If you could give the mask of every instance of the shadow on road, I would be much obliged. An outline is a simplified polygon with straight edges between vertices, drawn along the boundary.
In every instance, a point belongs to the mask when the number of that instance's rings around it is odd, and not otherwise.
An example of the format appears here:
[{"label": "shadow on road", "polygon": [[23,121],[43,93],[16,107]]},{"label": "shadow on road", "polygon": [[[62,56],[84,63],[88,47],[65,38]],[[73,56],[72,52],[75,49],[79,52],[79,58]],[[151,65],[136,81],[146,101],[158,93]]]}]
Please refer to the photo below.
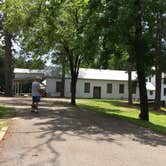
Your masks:
[{"label": "shadow on road", "polygon": [[[17,112],[16,116],[25,119],[29,119],[36,118],[35,126],[39,126],[40,130],[39,133],[39,137],[42,138],[46,137],[50,135],[49,139],[45,142],[54,153],[54,149],[51,147],[51,143],[53,140],[60,141],[66,141],[63,135],[68,135],[81,137],[85,139],[91,139],[97,141],[118,142],[119,145],[120,140],[117,141],[118,137],[120,139],[126,136],[127,137],[142,144],[153,146],[166,145],[166,136],[157,134],[149,130],[142,127],[136,126],[124,120],[113,117],[95,112],[83,110],[70,106],[67,100],[63,101],[54,99],[44,99],[40,105],[40,113],[36,114],[30,113],[30,108],[31,98],[12,98],[12,101],[7,98],[2,100],[0,98],[0,102],[11,106],[16,107],[16,112]],[[41,122],[36,119],[45,119]],[[20,108],[19,106],[25,106]]]}]

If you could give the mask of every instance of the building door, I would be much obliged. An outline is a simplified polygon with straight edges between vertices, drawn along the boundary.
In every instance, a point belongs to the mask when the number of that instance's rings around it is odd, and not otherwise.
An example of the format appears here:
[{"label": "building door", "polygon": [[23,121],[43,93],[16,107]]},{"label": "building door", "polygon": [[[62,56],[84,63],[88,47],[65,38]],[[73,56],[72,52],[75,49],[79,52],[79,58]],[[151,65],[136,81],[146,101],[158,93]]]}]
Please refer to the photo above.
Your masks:
[{"label": "building door", "polygon": [[101,87],[94,87],[93,92],[93,98],[100,99],[101,97]]}]

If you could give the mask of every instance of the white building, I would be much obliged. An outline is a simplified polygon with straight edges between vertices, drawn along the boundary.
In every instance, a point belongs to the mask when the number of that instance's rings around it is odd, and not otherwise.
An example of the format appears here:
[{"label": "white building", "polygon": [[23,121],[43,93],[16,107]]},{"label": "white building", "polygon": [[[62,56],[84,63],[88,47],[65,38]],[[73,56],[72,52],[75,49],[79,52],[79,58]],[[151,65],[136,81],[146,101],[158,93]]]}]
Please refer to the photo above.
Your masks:
[{"label": "white building", "polygon": [[[114,70],[91,69],[90,69],[80,68],[78,78],[76,92],[76,97],[79,98],[98,98],[117,99],[127,99],[128,97],[128,74],[126,71]],[[55,76],[51,77],[50,77],[46,79],[47,85],[47,91],[48,95],[57,97],[60,96],[60,90],[61,78]],[[65,83],[65,97],[69,97],[71,96],[70,89],[71,80],[70,82],[70,76],[66,76]],[[148,82],[147,84],[148,96],[149,99],[154,99],[154,94],[155,89],[154,85],[151,84],[153,83]],[[133,98],[135,99],[139,99],[139,94],[138,85],[134,84],[132,85],[136,85],[135,87],[133,86]],[[133,83],[135,83],[137,79],[137,75],[136,72],[132,72],[132,79]]]},{"label": "white building", "polygon": [[[164,73],[162,73],[161,88],[161,101],[166,101],[166,74]],[[150,75],[152,76],[147,77],[147,82],[150,83],[155,86],[155,79],[156,79],[155,75]],[[155,94],[154,93],[153,98],[155,98]],[[153,92],[149,91],[148,94],[149,92],[149,94]]]},{"label": "white building", "polygon": [[[128,74],[126,71],[116,70],[89,69],[81,68],[80,68],[78,78],[76,92],[76,97],[79,98],[96,98],[119,99],[127,99],[128,97]],[[46,89],[48,96],[57,97],[61,96],[60,95],[61,87],[61,70],[60,66],[55,66],[57,67],[50,67],[43,70],[16,69],[14,70],[15,76],[15,93],[19,93],[22,92],[21,88],[23,83],[27,80],[31,82],[35,76],[42,76],[46,78]],[[148,79],[146,87],[147,87],[148,97],[149,100],[153,100],[155,96],[155,80],[154,76],[151,76],[146,79]],[[137,75],[136,72],[132,72],[133,90],[133,94],[132,94],[134,99],[139,99],[139,93],[138,84],[136,84],[137,79]],[[65,82],[65,97],[70,97],[71,95],[70,89],[71,83],[70,75],[66,73]],[[166,83],[165,85],[163,81],[161,96],[162,100],[166,100]]]}]

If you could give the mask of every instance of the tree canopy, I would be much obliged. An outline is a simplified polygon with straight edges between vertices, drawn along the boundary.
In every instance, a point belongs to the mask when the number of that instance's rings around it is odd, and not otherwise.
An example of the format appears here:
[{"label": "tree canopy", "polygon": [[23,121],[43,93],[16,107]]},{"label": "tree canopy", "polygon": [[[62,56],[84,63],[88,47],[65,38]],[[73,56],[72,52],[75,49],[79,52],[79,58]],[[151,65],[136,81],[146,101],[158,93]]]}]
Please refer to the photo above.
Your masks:
[{"label": "tree canopy", "polygon": [[[161,59],[160,62],[165,58],[165,42],[166,32],[164,27],[166,18],[166,2],[159,0],[154,1],[148,0],[147,1],[141,0],[100,0],[102,1],[96,0],[91,1],[87,0],[38,0],[34,1],[30,0],[6,0],[1,5],[0,11],[2,10],[4,17],[3,26],[8,32],[12,33],[13,38],[17,36],[21,44],[21,47],[27,52],[33,53],[35,59],[40,62],[42,55],[54,52],[56,56],[66,56],[61,60],[67,59],[71,75],[71,90],[72,94],[70,103],[75,104],[76,84],[80,65],[82,66],[107,69],[122,69],[130,71],[132,69],[137,69],[140,97],[141,111],[140,118],[144,120],[148,120],[148,110],[146,84],[146,77],[153,65],[154,67],[158,63],[154,49],[159,50],[158,54]],[[160,66],[160,70],[164,71],[165,62],[164,59]],[[20,58],[16,63],[19,63],[24,60]],[[27,61],[27,64],[32,63]]]}]

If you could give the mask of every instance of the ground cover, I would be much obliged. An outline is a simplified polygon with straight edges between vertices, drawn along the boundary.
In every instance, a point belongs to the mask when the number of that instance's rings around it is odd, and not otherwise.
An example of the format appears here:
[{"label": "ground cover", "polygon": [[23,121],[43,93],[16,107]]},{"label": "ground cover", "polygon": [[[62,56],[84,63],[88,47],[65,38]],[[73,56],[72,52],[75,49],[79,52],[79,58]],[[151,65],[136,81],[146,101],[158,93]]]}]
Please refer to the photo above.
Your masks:
[{"label": "ground cover", "polygon": [[3,107],[5,106],[0,106],[0,130],[4,127],[8,126],[11,120],[11,117],[14,116],[14,112],[11,108]]},{"label": "ground cover", "polygon": [[138,119],[139,113],[139,106],[138,104],[134,104],[131,106],[128,105],[127,101],[117,100],[113,100],[95,99],[80,99],[76,102],[78,103],[78,107],[82,109],[86,109],[88,110],[95,111],[113,116],[127,120],[137,125],[139,125],[161,133],[166,134],[166,116],[165,112],[157,112],[152,109],[154,108],[150,108],[150,112],[149,115],[150,119],[149,122],[143,121]]}]

